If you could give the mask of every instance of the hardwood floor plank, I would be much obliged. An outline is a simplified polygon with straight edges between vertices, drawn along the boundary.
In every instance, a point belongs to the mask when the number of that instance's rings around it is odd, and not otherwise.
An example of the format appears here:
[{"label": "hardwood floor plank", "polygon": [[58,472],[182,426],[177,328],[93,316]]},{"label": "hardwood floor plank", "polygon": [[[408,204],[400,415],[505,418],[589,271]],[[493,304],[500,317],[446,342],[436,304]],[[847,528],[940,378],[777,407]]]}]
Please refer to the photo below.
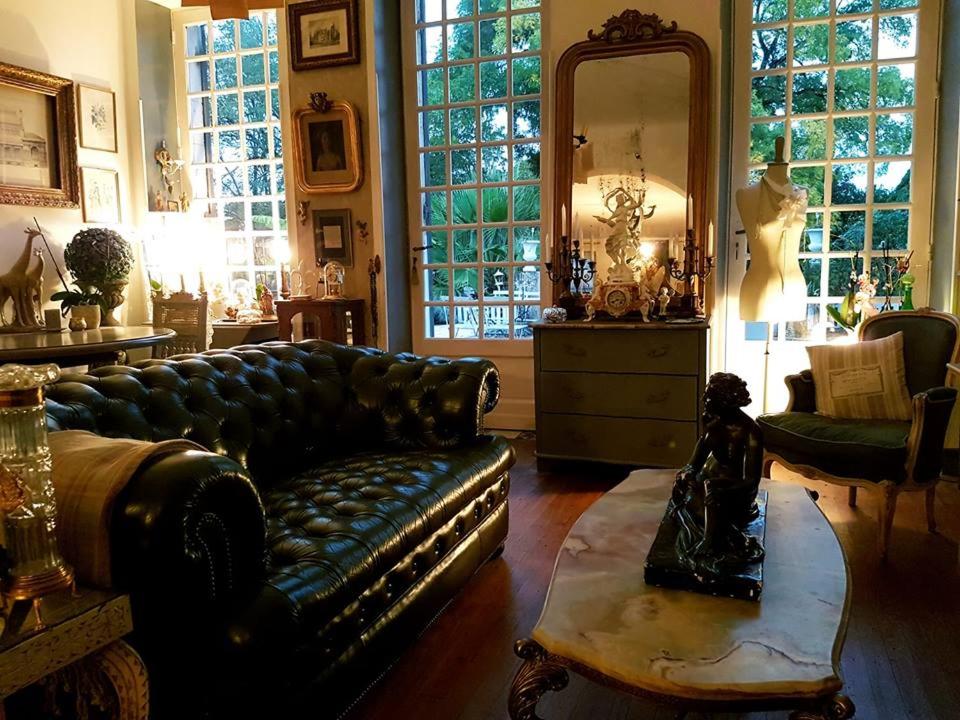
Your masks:
[{"label": "hardwood floor plank", "polygon": [[[345,720],[505,720],[508,690],[520,661],[513,654],[513,641],[527,636],[539,617],[557,553],[568,530],[584,510],[625,476],[622,471],[578,468],[574,474],[537,473],[531,439],[514,439],[520,460],[512,473],[510,532],[503,558],[486,565],[378,685],[371,689]],[[877,502],[870,493],[860,492],[857,509],[848,507],[846,489],[813,483],[821,494],[820,505],[831,521],[846,552],[851,571],[852,609],[842,666],[847,692],[857,705],[858,720],[953,720],[960,717],[960,681],[955,668],[960,664],[960,578],[957,561],[957,541],[960,536],[960,490],[955,483],[942,484],[935,498],[940,534],[927,533],[923,493],[904,496],[899,501],[888,564],[880,565],[876,552]],[[564,692],[548,694],[540,704],[540,715],[551,720],[673,720],[675,711],[599,686],[574,675]],[[714,716],[713,720],[786,720],[788,712]],[[779,479],[802,481],[779,471]],[[704,715],[690,714],[687,720],[700,720]]]}]

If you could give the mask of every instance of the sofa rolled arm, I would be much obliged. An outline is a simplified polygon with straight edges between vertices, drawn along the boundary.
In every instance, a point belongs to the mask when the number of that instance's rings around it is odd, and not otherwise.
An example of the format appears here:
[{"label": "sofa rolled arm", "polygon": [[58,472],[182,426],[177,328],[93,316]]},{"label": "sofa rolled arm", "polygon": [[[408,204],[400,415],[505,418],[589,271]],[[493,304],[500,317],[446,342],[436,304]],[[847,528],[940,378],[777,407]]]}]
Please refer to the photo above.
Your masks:
[{"label": "sofa rolled arm", "polygon": [[906,477],[908,482],[924,483],[938,478],[942,469],[944,444],[951,416],[957,396],[956,388],[936,387],[917,394],[913,398],[913,421],[907,441],[907,450]]},{"label": "sofa rolled arm", "polygon": [[811,371],[808,369],[796,374],[786,376],[785,381],[790,394],[786,412],[816,412],[816,399],[814,379]]},{"label": "sofa rolled arm", "polygon": [[380,354],[358,358],[352,367],[349,378],[351,401],[341,416],[339,431],[344,442],[370,447],[401,449],[425,448],[432,449],[449,449],[475,440],[483,431],[483,415],[496,407],[500,396],[500,379],[496,366],[488,360],[479,358],[450,359],[438,357],[420,357],[409,354]]},{"label": "sofa rolled arm", "polygon": [[152,615],[171,611],[174,607],[191,609],[201,615],[226,605],[258,586],[265,572],[265,524],[263,507],[257,490],[244,469],[229,457],[201,451],[182,451],[163,456],[141,468],[118,497],[112,514],[111,549],[114,585],[131,593],[134,604]]}]

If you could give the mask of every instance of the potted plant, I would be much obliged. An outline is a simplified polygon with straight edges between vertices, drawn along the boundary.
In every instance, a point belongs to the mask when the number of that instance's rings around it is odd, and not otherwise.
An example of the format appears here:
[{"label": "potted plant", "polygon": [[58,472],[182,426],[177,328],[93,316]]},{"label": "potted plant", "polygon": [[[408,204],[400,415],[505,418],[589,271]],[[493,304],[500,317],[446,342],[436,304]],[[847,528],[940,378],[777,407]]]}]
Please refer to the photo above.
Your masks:
[{"label": "potted plant", "polygon": [[51,301],[60,301],[62,314],[65,318],[69,312],[72,321],[82,319],[86,328],[91,329],[99,327],[101,319],[101,304],[104,298],[96,291],[86,291],[76,286],[71,290],[65,290],[54,293],[51,297]]},{"label": "potted plant", "polygon": [[120,323],[113,313],[124,301],[123,295],[134,260],[130,244],[115,231],[105,228],[88,228],[77,233],[67,245],[64,252],[65,263],[80,288],[89,295],[95,293],[102,297],[99,302],[102,309],[101,325],[115,326]]}]

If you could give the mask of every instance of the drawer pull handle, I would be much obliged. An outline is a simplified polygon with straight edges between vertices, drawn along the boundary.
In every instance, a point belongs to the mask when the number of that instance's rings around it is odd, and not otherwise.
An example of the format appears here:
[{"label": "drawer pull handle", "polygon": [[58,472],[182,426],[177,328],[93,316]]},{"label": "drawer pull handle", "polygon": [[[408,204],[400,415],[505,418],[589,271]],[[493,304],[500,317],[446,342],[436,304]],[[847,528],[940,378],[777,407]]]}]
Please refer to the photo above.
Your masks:
[{"label": "drawer pull handle", "polygon": [[647,352],[647,357],[652,358],[661,358],[667,356],[670,352],[670,345],[662,345],[661,346],[649,349]]},{"label": "drawer pull handle", "polygon": [[562,390],[564,394],[566,394],[569,399],[576,401],[583,401],[586,397],[585,393],[579,390],[575,390],[565,386]]},{"label": "drawer pull handle", "polygon": [[663,448],[671,446],[671,441],[669,437],[663,436],[658,437],[651,437],[648,442],[648,446],[655,448]]},{"label": "drawer pull handle", "polygon": [[647,397],[647,404],[660,404],[664,403],[669,400],[670,396],[670,391],[666,390],[658,393],[650,393]]},{"label": "drawer pull handle", "polygon": [[575,346],[569,343],[565,343],[563,346],[564,352],[569,355],[575,357],[586,357],[587,353],[586,348],[582,347]]}]

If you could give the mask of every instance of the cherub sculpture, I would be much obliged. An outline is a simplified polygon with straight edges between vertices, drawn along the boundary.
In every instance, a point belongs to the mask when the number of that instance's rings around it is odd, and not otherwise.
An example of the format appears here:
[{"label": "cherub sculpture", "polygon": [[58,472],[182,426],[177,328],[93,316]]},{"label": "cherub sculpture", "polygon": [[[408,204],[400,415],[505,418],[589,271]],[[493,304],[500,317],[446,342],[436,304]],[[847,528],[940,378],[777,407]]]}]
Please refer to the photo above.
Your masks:
[{"label": "cherub sculpture", "polygon": [[757,538],[747,532],[749,525],[758,517],[757,494],[762,471],[763,443],[759,425],[740,409],[751,402],[745,381],[731,373],[717,373],[711,376],[704,394],[704,432],[689,463],[678,472],[668,511],[677,523],[676,554],[682,565],[701,576],[720,576],[761,560],[765,549]]}]

